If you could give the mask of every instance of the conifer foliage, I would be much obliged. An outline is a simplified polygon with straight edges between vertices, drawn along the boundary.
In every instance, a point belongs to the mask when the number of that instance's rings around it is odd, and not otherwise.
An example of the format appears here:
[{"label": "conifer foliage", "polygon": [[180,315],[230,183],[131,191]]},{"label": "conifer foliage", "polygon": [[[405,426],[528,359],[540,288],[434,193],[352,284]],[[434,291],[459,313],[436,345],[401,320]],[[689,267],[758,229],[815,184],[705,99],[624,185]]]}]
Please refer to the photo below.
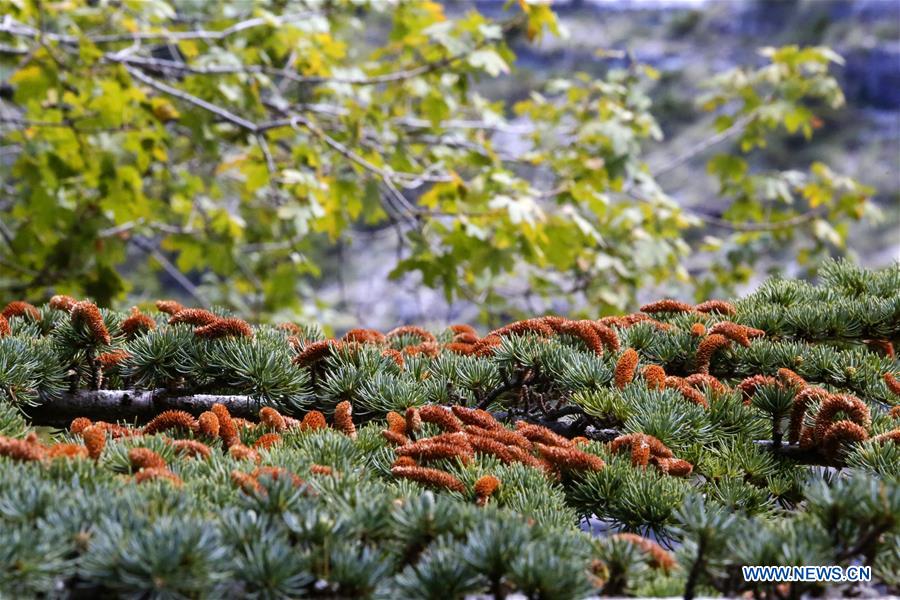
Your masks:
[{"label": "conifer foliage", "polygon": [[[18,597],[67,594],[154,597],[458,597],[479,593],[501,598],[515,591],[532,598],[576,598],[594,595],[753,595],[776,598],[821,593],[826,583],[745,583],[741,565],[864,564],[872,567],[874,593],[900,592],[900,398],[894,345],[900,341],[900,265],[874,273],[837,261],[825,267],[818,285],[775,278],[744,299],[689,304],[662,299],[634,314],[581,322],[548,315],[514,323],[484,334],[460,324],[435,333],[406,325],[386,333],[356,328],[339,339],[327,339],[315,326],[253,326],[221,311],[160,302],[155,310],[109,311],[87,301],[57,296],[42,308],[17,301],[6,307],[0,337],[0,595]],[[62,408],[83,410],[64,428],[45,427]],[[123,417],[141,394],[151,396],[154,410]],[[840,591],[862,593],[863,584],[847,584]]]}]

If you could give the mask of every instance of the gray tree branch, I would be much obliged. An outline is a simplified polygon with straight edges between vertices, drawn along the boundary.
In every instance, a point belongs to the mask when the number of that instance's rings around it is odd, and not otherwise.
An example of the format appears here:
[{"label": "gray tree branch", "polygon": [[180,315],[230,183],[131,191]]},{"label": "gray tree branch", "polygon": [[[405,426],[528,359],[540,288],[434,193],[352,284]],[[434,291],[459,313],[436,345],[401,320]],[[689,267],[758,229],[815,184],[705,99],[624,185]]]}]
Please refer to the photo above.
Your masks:
[{"label": "gray tree branch", "polygon": [[208,410],[216,403],[224,404],[232,415],[245,418],[256,417],[258,410],[258,403],[246,396],[218,395],[200,395],[178,396],[164,390],[142,391],[116,390],[81,391],[68,393],[37,406],[24,408],[24,412],[34,426],[67,427],[75,417],[81,417],[112,422],[123,421],[143,423],[147,422],[164,410],[183,410],[196,415]]}]

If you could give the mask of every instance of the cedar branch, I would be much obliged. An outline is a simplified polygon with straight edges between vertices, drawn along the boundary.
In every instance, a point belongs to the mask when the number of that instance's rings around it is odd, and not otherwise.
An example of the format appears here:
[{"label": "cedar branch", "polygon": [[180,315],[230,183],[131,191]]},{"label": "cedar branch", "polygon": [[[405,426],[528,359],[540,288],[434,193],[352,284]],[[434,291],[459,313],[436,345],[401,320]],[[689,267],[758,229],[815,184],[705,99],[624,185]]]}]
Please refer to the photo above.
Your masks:
[{"label": "cedar branch", "polygon": [[132,422],[146,423],[164,410],[183,410],[197,416],[217,403],[225,405],[233,416],[245,418],[256,416],[259,406],[257,401],[247,396],[231,395],[175,395],[166,389],[146,391],[118,390],[84,390],[64,394],[58,398],[49,400],[37,406],[24,407],[23,411],[34,426],[67,427],[76,416],[113,422],[120,420]]}]

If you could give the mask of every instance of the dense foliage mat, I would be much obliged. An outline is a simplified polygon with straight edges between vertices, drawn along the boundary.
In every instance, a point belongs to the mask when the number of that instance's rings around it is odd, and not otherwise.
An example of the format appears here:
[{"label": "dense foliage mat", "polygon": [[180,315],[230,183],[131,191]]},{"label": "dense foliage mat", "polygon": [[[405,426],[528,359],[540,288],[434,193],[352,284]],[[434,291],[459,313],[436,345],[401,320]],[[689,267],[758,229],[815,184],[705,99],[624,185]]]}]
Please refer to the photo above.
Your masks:
[{"label": "dense foliage mat", "polygon": [[[825,266],[819,284],[772,279],[744,299],[688,305],[671,299],[650,303],[637,314],[580,321],[548,316],[520,321],[483,335],[462,324],[434,333],[408,325],[386,333],[354,329],[339,339],[326,339],[315,326],[252,326],[219,310],[191,309],[162,300],[155,311],[120,313],[60,295],[41,308],[17,301],[5,306],[0,327],[0,593],[13,596],[260,597],[459,597],[472,593],[552,598],[610,595],[753,594],[783,598],[824,591],[822,582],[747,583],[741,565],[871,565],[871,583],[826,584],[839,592],[900,591],[900,388],[893,346],[900,338],[900,266],[873,273],[836,261]],[[81,414],[58,430],[54,414]]]}]

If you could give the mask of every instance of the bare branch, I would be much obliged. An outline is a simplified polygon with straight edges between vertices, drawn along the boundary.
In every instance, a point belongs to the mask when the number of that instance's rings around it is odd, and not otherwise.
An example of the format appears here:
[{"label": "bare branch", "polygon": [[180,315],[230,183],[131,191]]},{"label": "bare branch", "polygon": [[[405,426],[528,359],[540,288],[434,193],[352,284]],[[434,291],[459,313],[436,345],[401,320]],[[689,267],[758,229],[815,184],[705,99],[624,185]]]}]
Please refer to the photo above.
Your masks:
[{"label": "bare branch", "polygon": [[[534,125],[529,123],[515,124],[510,124],[506,122],[466,119],[449,119],[440,122],[437,127],[443,130],[454,129],[492,131],[517,135],[526,135],[532,133],[535,129]],[[333,117],[349,116],[352,112],[344,107],[321,103],[299,103],[291,105],[294,110]],[[391,121],[391,123],[409,129],[433,130],[434,125],[430,120],[414,117],[403,117]],[[279,109],[270,103],[266,104],[272,108]]]},{"label": "bare branch", "polygon": [[139,227],[144,227],[168,234],[196,234],[195,230],[175,225],[158,222],[147,223],[142,217],[133,221],[131,221],[100,230],[96,235],[100,238],[104,238],[113,237],[133,230]]},{"label": "bare branch", "polygon": [[258,133],[256,136],[257,141],[265,159],[268,173],[270,178],[270,184],[274,186],[278,171],[276,165],[274,158],[267,140],[264,133]]},{"label": "bare branch", "polygon": [[21,266],[11,262],[5,260],[0,257],[0,267],[3,267],[30,277],[36,277],[38,274],[38,272]]},{"label": "bare branch", "polygon": [[11,249],[13,249],[13,243],[12,239],[13,237],[11,232],[6,224],[3,220],[0,220],[0,237],[7,245]]},{"label": "bare branch", "polygon": [[214,403],[224,404],[232,415],[245,418],[256,416],[259,403],[246,396],[192,395],[173,396],[171,392],[162,389],[149,391],[110,390],[82,391],[64,394],[60,398],[48,401],[40,405],[23,409],[32,424],[43,426],[67,427],[74,418],[82,416],[95,420],[136,422],[145,423],[164,410],[174,409],[187,411],[195,415],[210,409]]},{"label": "bare branch", "polygon": [[[825,213],[824,209],[814,209],[782,221],[748,222],[734,222],[711,215],[705,214],[694,208],[678,204],[682,210],[708,225],[740,232],[757,232],[776,231],[793,228],[802,225],[820,217]],[[639,200],[644,199],[633,189],[627,189],[625,193],[630,197]]]},{"label": "bare branch", "polygon": [[167,70],[198,75],[255,74],[278,76],[286,80],[298,83],[315,84],[332,83],[365,86],[400,81],[432,72],[464,57],[466,54],[409,69],[368,77],[304,76],[285,69],[258,65],[223,65],[193,66],[180,61],[116,54],[108,54],[104,58],[110,62],[161,70]]},{"label": "bare branch", "polygon": [[102,44],[133,41],[162,41],[167,42],[189,40],[206,40],[210,41],[221,40],[240,32],[266,25],[278,26],[283,24],[307,19],[321,13],[312,10],[280,16],[257,17],[238,22],[221,31],[198,30],[180,31],[140,32],[121,34],[113,34],[83,37],[44,32],[17,22],[7,14],[0,24],[0,33],[8,33],[16,36],[36,39],[40,38],[71,45],[78,45],[83,38],[95,44]]},{"label": "bare branch", "polygon": [[3,44],[0,44],[0,54],[9,55],[25,55],[29,53],[29,49],[23,49],[17,48]]},{"label": "bare branch", "polygon": [[127,232],[143,224],[145,219],[141,218],[134,221],[128,222],[104,229],[99,231],[97,235],[100,238],[114,237]]},{"label": "bare branch", "polygon": [[150,77],[145,74],[138,69],[126,66],[126,70],[135,78],[149,86],[159,91],[204,109],[220,117],[225,120],[256,134],[259,130],[255,123],[207,101],[174,87]]},{"label": "bare branch", "polygon": [[130,241],[134,243],[137,247],[151,255],[176,282],[198,303],[202,305],[208,304],[205,299],[194,284],[167,258],[149,241],[139,237],[133,237]]},{"label": "bare branch", "polygon": [[737,223],[733,222],[694,211],[695,210],[687,209],[690,213],[711,226],[743,232],[757,232],[776,231],[793,228],[802,225],[822,216],[823,212],[817,209],[809,211],[783,221],[775,221],[755,223],[751,222]]},{"label": "bare branch", "polygon": [[688,162],[696,156],[704,152],[708,149],[742,132],[753,120],[757,116],[753,111],[735,120],[731,126],[698,143],[680,155],[657,167],[650,170],[654,178],[658,178],[663,175],[683,165]]},{"label": "bare branch", "polygon": [[[330,83],[365,86],[399,82],[440,70],[468,57],[473,53],[498,40],[486,37],[471,48],[446,57],[419,65],[387,73],[362,77],[320,76],[304,76],[287,70],[287,66],[279,68],[257,65],[230,65],[194,66],[178,61],[115,54],[106,56],[106,60],[160,69],[170,69],[195,74],[208,75],[244,73],[248,74],[259,73],[279,76],[294,82],[312,84]],[[259,21],[251,19],[223,31],[219,37],[212,39],[219,39],[243,29],[237,29],[240,25]],[[521,21],[522,17],[516,17],[503,24],[502,31],[508,31]],[[115,36],[122,38],[116,41],[126,41],[130,39],[146,39],[133,37]],[[96,44],[101,38],[91,38]],[[287,21],[288,17],[283,17],[281,21]],[[202,32],[183,32],[197,34]]]},{"label": "bare branch", "polygon": [[[103,55],[106,61],[161,70],[165,69],[202,75],[239,74],[265,74],[278,76],[294,82],[312,84],[332,83],[365,86],[399,82],[440,70],[468,57],[473,53],[498,40],[487,38],[482,40],[469,49],[446,57],[419,65],[387,73],[362,77],[320,76],[303,76],[288,70],[287,66],[280,68],[257,65],[219,65],[199,66],[189,65],[181,61],[135,56],[119,52]],[[214,41],[223,39],[241,31],[268,24],[276,26],[316,15],[315,10],[279,17],[247,19],[220,31],[195,30],[191,31],[137,32],[133,33],[90,36],[84,38],[96,44],[122,42],[161,41],[170,43],[182,40],[201,40]],[[42,31],[16,22],[7,16],[0,25],[0,32],[22,37],[54,41],[70,45],[77,45],[82,38]],[[27,51],[7,46],[0,46],[0,53],[26,55]],[[517,19],[513,19],[503,26],[505,32],[517,23]]]},{"label": "bare branch", "polygon": [[[270,130],[288,126],[296,128],[301,126],[346,158],[377,175],[383,180],[390,179],[392,187],[394,178],[403,178],[421,182],[424,176],[429,181],[450,181],[449,176],[437,179],[433,176],[399,173],[389,169],[384,169],[375,165],[339,141],[329,135],[309,119],[301,115],[294,115],[257,124],[207,101],[150,77],[134,67],[125,67],[132,76],[157,90],[202,108],[252,133],[260,140],[263,133]],[[266,164],[270,169],[275,170],[274,161]],[[271,155],[266,155],[267,161]],[[267,149],[263,149],[264,155]]]},{"label": "bare branch", "polygon": [[16,125],[19,129],[32,128],[66,128],[79,133],[100,133],[105,132],[112,133],[138,130],[134,125],[126,125],[110,127],[106,126],[89,126],[87,127],[76,125],[72,119],[61,121],[31,120],[14,117],[0,117],[0,125],[5,124]]},{"label": "bare branch", "polygon": [[[453,181],[449,175],[429,175],[428,171],[434,168],[434,164],[421,173],[409,173],[396,171],[388,167],[378,167],[350,148],[324,131],[319,125],[303,115],[282,112],[286,117],[265,122],[258,125],[258,131],[265,131],[286,126],[290,126],[296,129],[301,126],[334,150],[349,160],[361,166],[381,179],[389,178],[402,187],[411,189],[419,186],[424,182],[434,183]],[[278,109],[270,105],[270,108]]]}]

